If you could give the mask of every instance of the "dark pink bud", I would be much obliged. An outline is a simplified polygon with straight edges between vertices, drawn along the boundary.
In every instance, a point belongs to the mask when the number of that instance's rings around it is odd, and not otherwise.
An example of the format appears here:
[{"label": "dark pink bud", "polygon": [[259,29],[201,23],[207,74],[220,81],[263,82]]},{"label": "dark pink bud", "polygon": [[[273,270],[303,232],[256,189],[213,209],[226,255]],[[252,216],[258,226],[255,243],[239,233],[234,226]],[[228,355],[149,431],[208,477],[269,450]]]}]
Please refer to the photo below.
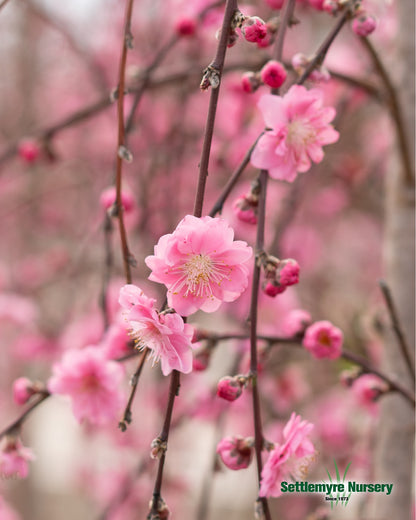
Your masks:
[{"label": "dark pink bud", "polygon": [[183,36],[192,36],[196,33],[197,24],[196,22],[193,18],[183,17],[179,19],[178,19],[175,24],[175,30],[178,35]]},{"label": "dark pink bud", "polygon": [[[110,186],[101,193],[100,198],[100,202],[101,206],[105,209],[109,209],[115,204],[116,198],[116,189],[114,186]],[[123,190],[121,194],[121,202],[125,212],[128,213],[134,209],[135,203],[133,195],[129,191]]]},{"label": "dark pink bud", "polygon": [[264,84],[265,84],[272,88],[279,88],[283,84],[285,80],[287,75],[286,71],[284,67],[281,63],[277,61],[271,60],[261,69],[261,78]]},{"label": "dark pink bud", "polygon": [[275,297],[277,295],[282,293],[286,290],[286,286],[279,285],[278,283],[272,280],[265,280],[262,285],[262,289],[264,293],[271,297]]},{"label": "dark pink bud", "polygon": [[286,259],[281,261],[279,265],[277,270],[276,279],[281,285],[286,286],[290,286],[299,283],[299,275],[300,269],[299,265],[296,260],[290,259]]},{"label": "dark pink bud", "polygon": [[257,203],[253,204],[250,199],[245,196],[239,198],[234,202],[233,207],[234,212],[239,220],[251,224],[257,224]]},{"label": "dark pink bud", "polygon": [[24,161],[28,163],[32,163],[36,161],[39,157],[41,149],[37,140],[30,138],[26,139],[22,139],[18,145],[18,154]]},{"label": "dark pink bud", "polygon": [[371,34],[375,29],[377,25],[375,18],[371,16],[364,12],[354,19],[352,24],[352,28],[355,33],[360,36],[365,37]]},{"label": "dark pink bud", "polygon": [[217,391],[217,395],[222,398],[228,401],[234,401],[241,395],[242,391],[242,384],[235,378],[229,376],[225,376],[218,382]]},{"label": "dark pink bud", "polygon": [[239,436],[228,437],[221,440],[218,444],[216,450],[224,464],[229,468],[233,470],[237,470],[247,468],[251,462],[253,451],[253,443],[252,439],[246,439]]},{"label": "dark pink bud", "polygon": [[244,23],[244,25],[241,30],[244,37],[248,42],[256,43],[260,41],[266,37],[267,33],[267,29],[266,25],[264,21],[257,17],[249,17]]}]

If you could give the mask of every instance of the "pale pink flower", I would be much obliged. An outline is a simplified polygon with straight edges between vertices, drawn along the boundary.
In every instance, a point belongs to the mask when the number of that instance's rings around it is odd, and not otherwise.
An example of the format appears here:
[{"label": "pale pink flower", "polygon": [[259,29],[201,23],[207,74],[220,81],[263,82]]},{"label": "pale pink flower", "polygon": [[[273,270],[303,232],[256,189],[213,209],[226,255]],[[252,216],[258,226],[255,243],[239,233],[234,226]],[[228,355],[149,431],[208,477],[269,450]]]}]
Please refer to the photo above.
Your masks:
[{"label": "pale pink flower", "polygon": [[137,286],[127,285],[121,288],[119,302],[124,309],[124,316],[128,324],[128,328],[138,348],[143,349],[147,347],[152,351],[151,355],[155,363],[160,360],[163,374],[168,375],[173,369],[185,373],[192,372],[192,346],[191,341],[195,332],[191,325],[185,324],[181,316],[176,313],[158,313],[154,306],[156,300],[148,298]]},{"label": "pale pink flower", "polygon": [[308,437],[315,425],[303,420],[293,412],[283,431],[284,443],[275,445],[274,449],[270,453],[268,458],[263,468],[259,495],[265,497],[273,496],[277,497],[281,495],[281,482],[287,480],[295,478],[297,480],[304,479],[315,452],[314,446]]},{"label": "pale pink flower", "polygon": [[28,462],[33,461],[35,457],[31,449],[24,446],[23,445],[20,440],[13,436],[6,436],[0,452],[0,474],[4,477],[10,477],[27,478],[29,470]]},{"label": "pale pink flower", "polygon": [[324,358],[335,359],[339,358],[342,352],[343,334],[341,330],[333,325],[330,321],[322,320],[314,323],[307,328],[303,340],[303,346],[310,351],[313,356],[319,359]]},{"label": "pale pink flower", "polygon": [[103,424],[114,420],[124,400],[123,392],[120,387],[124,372],[123,368],[119,363],[107,359],[104,351],[96,347],[91,346],[80,350],[71,350],[65,353],[61,361],[53,366],[53,375],[48,382],[48,390],[53,394],[68,395],[72,402],[72,411],[79,422],[86,419],[93,424]]},{"label": "pale pink flower", "polygon": [[272,178],[293,182],[298,172],[306,172],[311,166],[311,161],[317,163],[321,162],[324,156],[322,146],[332,143],[338,140],[339,135],[329,123],[335,118],[335,110],[331,107],[323,107],[322,91],[315,89],[307,90],[304,86],[293,85],[283,97],[266,94],[261,97],[258,104],[266,125],[268,129],[259,140],[251,156],[251,164],[257,168],[268,170]]},{"label": "pale pink flower", "polygon": [[238,470],[247,468],[250,464],[253,452],[253,440],[244,438],[240,436],[235,436],[233,437],[228,437],[221,440],[218,444],[216,450],[224,464],[229,468],[233,470]]},{"label": "pale pink flower", "polygon": [[249,270],[246,262],[252,257],[252,250],[244,241],[234,241],[234,232],[224,219],[207,217],[199,218],[187,215],[178,225],[175,231],[171,234],[162,236],[155,248],[155,255],[147,257],[145,261],[152,271],[149,279],[166,285],[168,289],[167,296],[169,305],[182,315],[187,316],[200,309],[206,312],[213,312],[217,310],[223,301],[230,302],[236,300],[247,287]]}]

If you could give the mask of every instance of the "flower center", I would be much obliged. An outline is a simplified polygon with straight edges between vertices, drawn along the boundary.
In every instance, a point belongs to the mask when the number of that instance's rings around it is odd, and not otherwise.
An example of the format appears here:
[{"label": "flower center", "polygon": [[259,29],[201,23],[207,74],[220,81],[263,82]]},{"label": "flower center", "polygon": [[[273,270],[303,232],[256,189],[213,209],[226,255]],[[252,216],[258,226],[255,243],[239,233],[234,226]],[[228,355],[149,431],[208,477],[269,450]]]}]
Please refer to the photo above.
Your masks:
[{"label": "flower center", "polygon": [[200,254],[192,257],[184,266],[184,270],[187,276],[187,282],[188,286],[193,285],[208,283],[213,270],[213,263],[210,257]]},{"label": "flower center", "polygon": [[331,345],[331,339],[327,332],[326,331],[322,331],[319,335],[319,343],[323,346],[330,347]]},{"label": "flower center", "polygon": [[314,140],[316,136],[316,133],[312,125],[307,121],[300,119],[296,119],[292,121],[288,124],[287,142],[288,144],[297,147],[303,147],[307,146],[310,142]]}]

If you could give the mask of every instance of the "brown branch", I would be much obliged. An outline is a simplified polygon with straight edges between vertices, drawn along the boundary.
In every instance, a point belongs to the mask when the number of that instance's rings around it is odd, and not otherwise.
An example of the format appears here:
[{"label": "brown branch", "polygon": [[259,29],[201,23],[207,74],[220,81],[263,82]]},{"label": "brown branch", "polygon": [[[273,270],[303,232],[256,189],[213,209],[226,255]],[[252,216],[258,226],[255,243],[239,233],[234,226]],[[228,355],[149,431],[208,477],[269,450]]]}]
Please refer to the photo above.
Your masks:
[{"label": "brown branch", "polygon": [[400,152],[402,160],[406,182],[410,187],[414,186],[414,170],[412,163],[411,154],[403,120],[402,110],[399,101],[396,89],[389,74],[382,61],[378,53],[368,38],[362,36],[361,40],[364,46],[371,57],[374,67],[382,80],[388,94],[390,110],[396,129]]},{"label": "brown branch", "polygon": [[131,22],[133,6],[133,0],[127,0],[125,13],[124,30],[121,54],[119,66],[117,96],[118,130],[118,136],[116,162],[116,202],[115,202],[119,224],[119,229],[122,252],[124,271],[127,285],[132,282],[131,267],[133,259],[128,246],[127,237],[124,221],[123,210],[121,198],[122,182],[123,154],[122,150],[125,146],[124,100],[125,80],[125,73],[128,48],[131,41]]},{"label": "brown branch", "polygon": [[0,11],[4,6],[5,8],[6,4],[11,0],[3,0],[0,4]]},{"label": "brown branch", "polygon": [[[198,183],[193,212],[194,216],[200,217],[202,214],[206,182],[208,174],[208,170],[212,139],[216,115],[217,105],[220,88],[220,84],[215,88],[211,88],[210,100],[206,123],[202,150],[201,155],[199,171]],[[216,56],[209,66],[217,71],[221,82],[221,77],[223,70],[229,35],[229,31],[234,13],[237,8],[237,4],[236,0],[227,0],[223,22],[221,30],[221,37],[217,49]]]},{"label": "brown branch", "polygon": [[415,367],[410,354],[410,349],[405,337],[398,315],[396,307],[394,303],[391,291],[387,284],[384,280],[380,280],[379,283],[392,323],[393,329],[396,335],[401,352],[402,355],[414,384],[415,380]]},{"label": "brown branch", "polygon": [[46,390],[39,393],[39,398],[34,402],[14,421],[2,431],[0,433],[0,439],[6,435],[21,428],[22,424],[31,413],[44,401],[52,395]]},{"label": "brown branch", "polygon": [[[258,262],[258,254],[264,249],[265,211],[267,188],[268,172],[262,169],[258,178],[260,189],[258,207],[258,218],[256,244],[256,252],[254,262],[252,289],[249,318],[250,322],[250,373],[252,384],[255,448],[257,465],[258,483],[260,487],[262,468],[262,463],[263,437],[261,417],[260,401],[257,378],[258,374],[257,345],[257,331],[258,297],[260,278],[260,266]],[[266,520],[271,520],[267,497],[260,497],[259,500],[261,502]]]}]

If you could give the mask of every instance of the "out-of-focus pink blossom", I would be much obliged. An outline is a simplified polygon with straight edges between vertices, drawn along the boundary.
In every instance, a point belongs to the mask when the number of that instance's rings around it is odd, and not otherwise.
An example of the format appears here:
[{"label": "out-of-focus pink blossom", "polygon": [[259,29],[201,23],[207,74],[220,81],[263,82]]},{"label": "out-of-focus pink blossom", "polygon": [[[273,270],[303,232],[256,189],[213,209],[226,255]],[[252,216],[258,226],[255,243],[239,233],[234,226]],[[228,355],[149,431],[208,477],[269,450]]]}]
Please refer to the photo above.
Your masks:
[{"label": "out-of-focus pink blossom", "polygon": [[339,358],[342,352],[343,338],[343,334],[341,330],[333,325],[331,322],[325,320],[323,321],[319,321],[314,323],[307,328],[303,340],[303,346],[310,351],[313,356],[319,359],[324,358],[335,359]]},{"label": "out-of-focus pink blossom", "polygon": [[352,384],[351,389],[358,403],[363,406],[371,410],[374,410],[374,405],[381,395],[387,391],[388,387],[387,383],[374,374],[364,374],[356,379]]},{"label": "out-of-focus pink blossom", "polygon": [[226,377],[221,378],[218,383],[217,390],[217,395],[222,398],[226,400],[231,402],[236,400],[241,395],[242,391],[242,386],[240,382],[236,378],[228,376],[224,376]]},{"label": "out-of-focus pink blossom", "polygon": [[294,181],[298,172],[306,172],[311,166],[311,161],[317,163],[321,162],[324,156],[322,147],[338,140],[339,135],[330,124],[335,116],[335,110],[331,107],[323,107],[322,92],[316,88],[308,91],[305,87],[298,85],[293,85],[283,97],[265,94],[261,97],[258,104],[266,125],[269,128],[259,140],[251,156],[251,164],[257,168],[269,170],[271,178],[285,180],[289,182]]},{"label": "out-of-focus pink blossom", "polygon": [[29,298],[13,293],[4,293],[0,294],[0,320],[12,321],[19,325],[33,325],[33,323],[37,318],[37,310],[33,302]]},{"label": "out-of-focus pink blossom", "polygon": [[13,477],[24,478],[28,477],[29,467],[28,463],[36,458],[35,457],[31,449],[24,447],[20,440],[13,436],[5,436],[3,444],[0,453],[0,474],[4,477]]},{"label": "out-of-focus pink blossom", "polygon": [[183,318],[176,313],[159,314],[154,307],[155,300],[146,297],[140,289],[133,285],[126,285],[121,289],[119,302],[124,309],[124,315],[131,335],[135,341],[137,347],[141,349],[150,348],[154,362],[161,361],[161,368],[164,375],[168,375],[173,369],[188,374],[192,369],[192,348],[191,341],[195,332],[192,326],[184,323]]},{"label": "out-of-focus pink blossom", "polygon": [[[100,202],[101,206],[105,209],[109,209],[115,204],[116,198],[116,189],[114,186],[110,186],[103,191],[100,196]],[[121,202],[123,208],[126,213],[130,213],[135,207],[135,201],[133,196],[131,192],[127,190],[122,190],[121,195]]]},{"label": "out-of-focus pink blossom", "polygon": [[360,36],[365,37],[371,34],[375,30],[377,26],[377,22],[375,18],[365,12],[355,17],[352,23],[352,28],[355,33]]},{"label": "out-of-focus pink blossom", "polygon": [[244,196],[237,198],[233,205],[233,210],[238,219],[249,224],[255,225],[257,222],[257,201],[255,205],[247,196]]},{"label": "out-of-focus pink blossom", "polygon": [[256,43],[262,40],[266,37],[267,31],[266,25],[264,21],[257,17],[250,17],[245,21],[241,31],[245,39],[249,42]]},{"label": "out-of-focus pink blossom", "polygon": [[5,502],[1,496],[0,497],[0,519],[3,520],[20,520],[20,518],[16,512]]},{"label": "out-of-focus pink blossom", "polygon": [[15,403],[19,405],[23,405],[27,403],[27,402],[34,393],[33,385],[32,381],[25,377],[20,377],[14,381],[13,386],[13,399]]},{"label": "out-of-focus pink blossom", "polygon": [[175,22],[175,30],[178,35],[183,36],[192,36],[195,34],[197,26],[196,19],[184,16],[180,18]]},{"label": "out-of-focus pink blossom", "polygon": [[18,153],[21,159],[28,163],[33,163],[39,158],[41,149],[37,140],[32,138],[25,138],[20,141],[18,145]]},{"label": "out-of-focus pink blossom", "polygon": [[287,74],[286,70],[283,65],[279,62],[274,60],[269,60],[263,67],[260,72],[261,78],[264,84],[272,88],[278,88],[283,85],[284,81],[286,80]]},{"label": "out-of-focus pink blossom", "polygon": [[123,392],[120,387],[124,372],[123,368],[119,363],[107,359],[104,352],[100,348],[91,346],[80,350],[72,350],[65,353],[60,363],[56,363],[53,367],[53,374],[48,383],[48,390],[53,394],[60,394],[69,396],[72,402],[72,410],[78,421],[87,420],[93,424],[103,424],[114,420],[124,400]]},{"label": "out-of-focus pink blossom", "polygon": [[265,497],[273,496],[277,497],[281,495],[281,482],[290,478],[301,479],[305,478],[310,463],[315,452],[314,446],[308,437],[314,427],[312,424],[302,419],[293,412],[283,431],[284,443],[275,445],[274,449],[270,453],[268,458],[263,468],[259,495]]},{"label": "out-of-focus pink blossom", "polygon": [[285,318],[283,325],[283,333],[290,337],[302,333],[305,329],[312,321],[310,313],[304,310],[300,309],[296,309],[289,312]]},{"label": "out-of-focus pink blossom", "polygon": [[108,328],[102,341],[100,344],[100,346],[105,353],[108,359],[116,359],[125,355],[132,350],[128,346],[130,339],[127,332],[124,324],[120,323],[114,323]]},{"label": "out-of-focus pink blossom", "polygon": [[218,444],[216,450],[224,464],[229,468],[233,470],[238,470],[246,468],[250,465],[253,452],[253,440],[244,438],[240,436],[235,436],[233,437],[228,437],[221,440]]},{"label": "out-of-focus pink blossom", "polygon": [[175,231],[171,234],[162,236],[155,248],[155,255],[147,257],[145,261],[152,271],[149,279],[166,285],[168,289],[167,296],[169,305],[182,315],[187,316],[200,309],[206,312],[213,312],[218,309],[223,301],[235,301],[248,286],[248,267],[245,263],[252,257],[252,250],[244,241],[234,241],[234,232],[225,220],[218,218],[205,217],[199,218],[187,215],[178,225]]}]

